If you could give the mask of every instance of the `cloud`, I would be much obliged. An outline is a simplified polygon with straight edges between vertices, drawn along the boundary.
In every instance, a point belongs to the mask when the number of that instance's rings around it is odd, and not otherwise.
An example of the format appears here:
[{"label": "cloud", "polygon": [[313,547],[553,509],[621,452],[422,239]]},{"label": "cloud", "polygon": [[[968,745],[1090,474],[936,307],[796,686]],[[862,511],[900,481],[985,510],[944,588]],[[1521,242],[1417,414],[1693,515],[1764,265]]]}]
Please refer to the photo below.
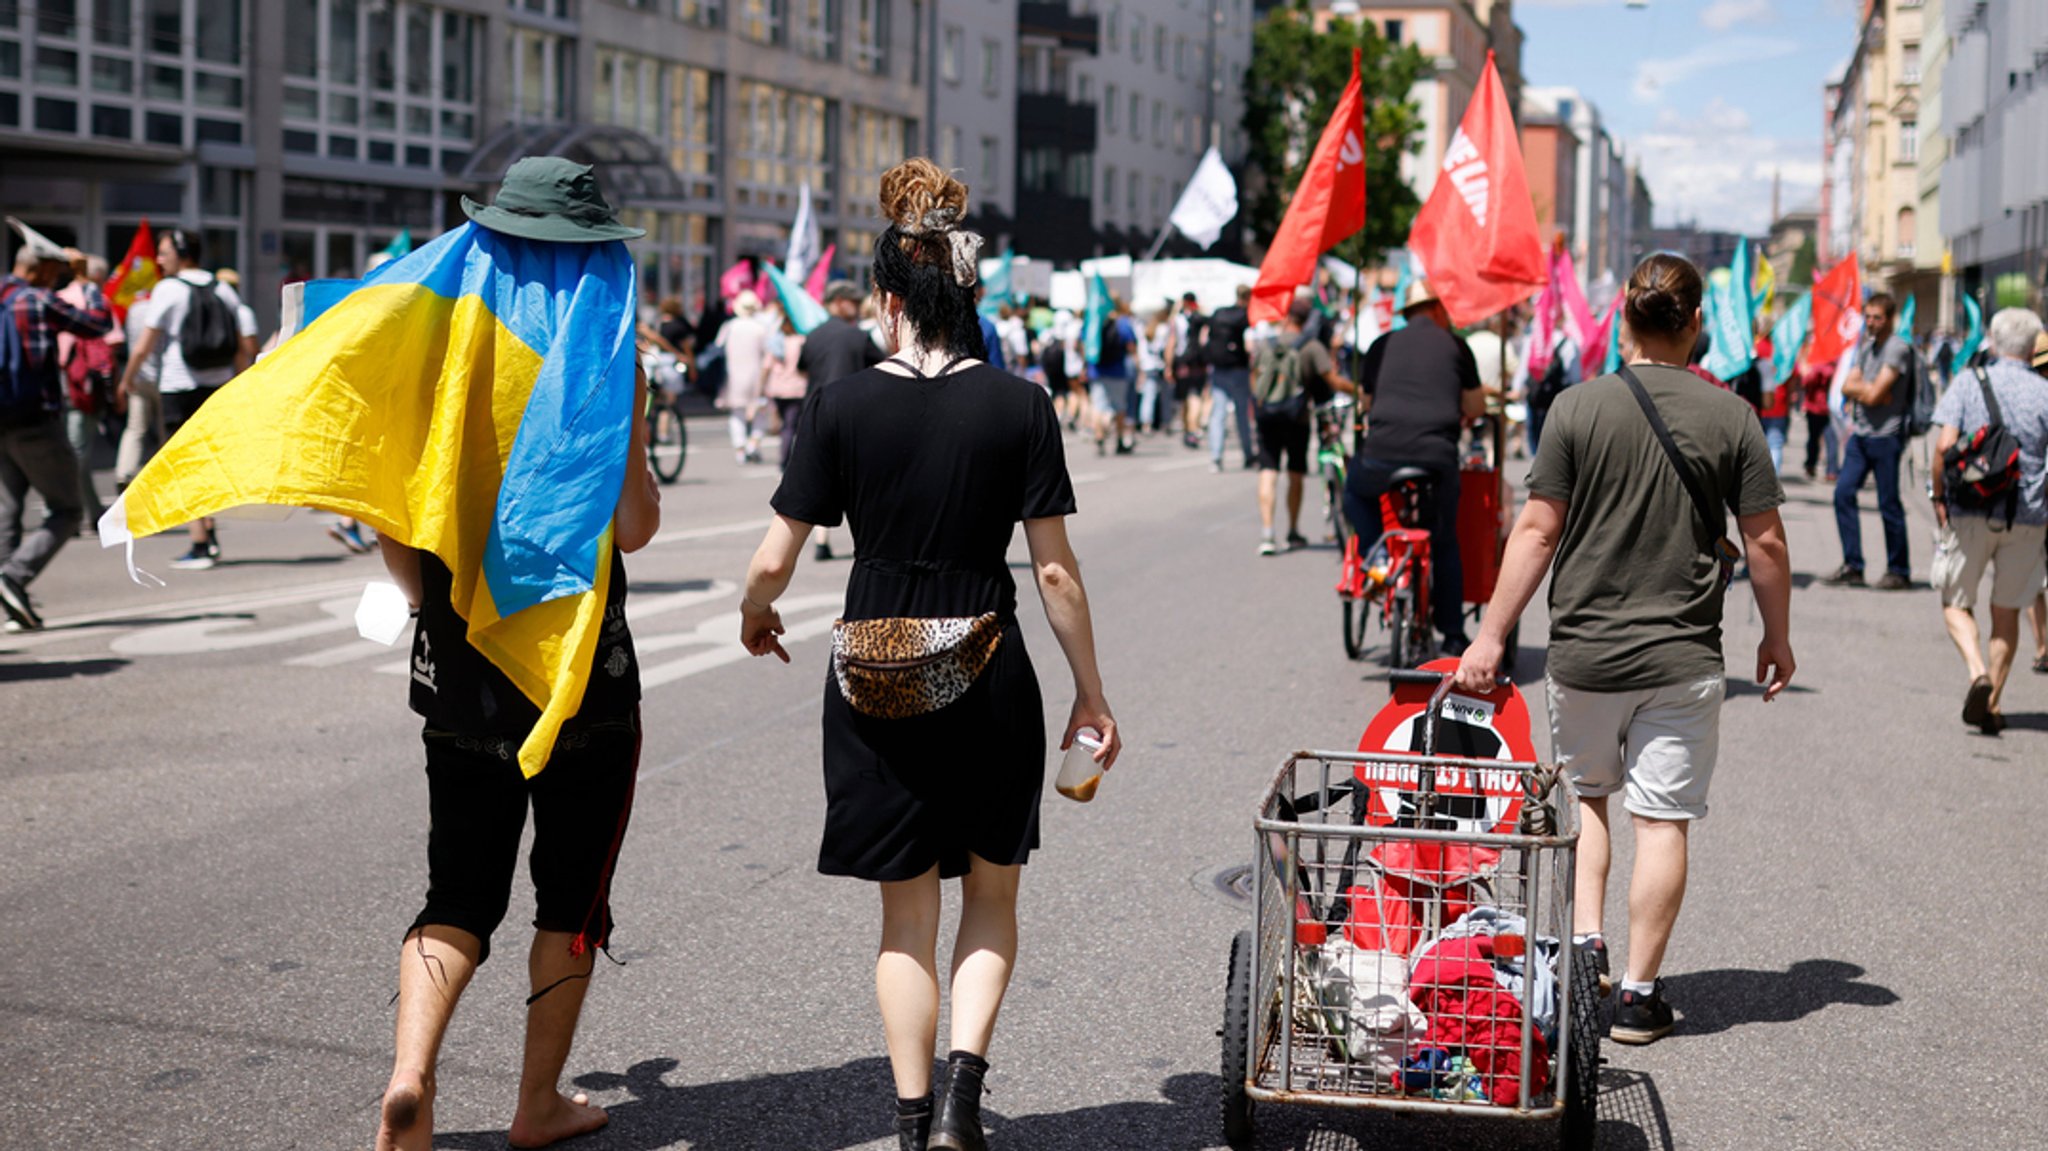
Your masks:
[{"label": "cloud", "polygon": [[1645,103],[1657,103],[1667,89],[1681,84],[1695,76],[1712,70],[1736,67],[1795,55],[1800,49],[1799,42],[1788,38],[1737,36],[1710,41],[1681,56],[1645,59],[1636,64],[1632,91]]},{"label": "cloud", "polygon": [[1651,131],[1628,141],[1628,149],[1641,166],[1659,224],[1696,220],[1704,227],[1761,235],[1768,227],[1773,176],[1782,174],[1784,207],[1817,201],[1822,176],[1821,143],[1817,135],[1809,138],[1772,137],[1751,132],[1749,114],[1715,96],[1697,116],[1687,117],[1665,110]]},{"label": "cloud", "polygon": [[1719,32],[1725,31],[1737,24],[1747,22],[1761,22],[1771,19],[1775,14],[1770,0],[1713,0],[1701,14],[1701,23],[1708,29]]}]

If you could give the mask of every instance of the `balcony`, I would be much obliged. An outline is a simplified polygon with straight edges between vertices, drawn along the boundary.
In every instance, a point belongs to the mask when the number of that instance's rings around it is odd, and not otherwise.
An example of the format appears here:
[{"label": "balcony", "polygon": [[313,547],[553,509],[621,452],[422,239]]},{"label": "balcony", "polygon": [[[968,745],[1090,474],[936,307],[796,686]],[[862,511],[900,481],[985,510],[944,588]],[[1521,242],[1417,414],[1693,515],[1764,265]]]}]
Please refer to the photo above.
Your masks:
[{"label": "balcony", "polygon": [[1061,262],[1073,262],[1096,255],[1097,236],[1091,221],[1092,202],[1087,198],[1020,187],[1013,243],[1020,251],[1028,251],[1035,257]]},{"label": "balcony", "polygon": [[1019,93],[1017,100],[1017,125],[1019,146],[1023,148],[1049,147],[1068,152],[1093,152],[1096,148],[1099,111],[1097,104],[1072,101],[1060,95]]},{"label": "balcony", "polygon": [[1097,54],[1099,41],[1099,16],[1092,14],[1075,14],[1063,3],[1051,3],[1022,0],[1019,6],[1018,27],[1020,37],[1044,37],[1056,40],[1061,48],[1091,55]]}]

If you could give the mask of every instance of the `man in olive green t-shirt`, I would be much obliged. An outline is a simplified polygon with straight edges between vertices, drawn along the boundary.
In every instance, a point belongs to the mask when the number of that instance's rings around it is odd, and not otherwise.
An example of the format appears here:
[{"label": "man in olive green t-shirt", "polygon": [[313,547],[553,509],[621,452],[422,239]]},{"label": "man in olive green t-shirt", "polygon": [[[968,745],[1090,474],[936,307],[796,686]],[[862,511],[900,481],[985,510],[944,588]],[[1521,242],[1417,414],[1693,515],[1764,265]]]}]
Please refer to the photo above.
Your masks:
[{"label": "man in olive green t-shirt", "polygon": [[1510,538],[1495,595],[1457,674],[1461,689],[1491,691],[1506,637],[1549,570],[1551,578],[1547,689],[1555,756],[1582,800],[1573,940],[1607,980],[1602,924],[1610,856],[1607,797],[1620,790],[1636,831],[1636,864],[1631,883],[1627,973],[1610,1035],[1619,1042],[1648,1043],[1671,1031],[1674,1019],[1657,977],[1685,889],[1687,827],[1707,813],[1706,795],[1718,748],[1718,720],[1725,687],[1721,632],[1725,594],[1715,547],[1725,531],[1724,507],[1735,512],[1765,630],[1756,670],[1767,701],[1781,692],[1795,669],[1788,638],[1790,568],[1778,508],[1784,499],[1760,425],[1746,402],[1681,370],[1698,328],[1696,286],[1690,297],[1691,323],[1663,335],[1635,333],[1643,357],[1632,368],[1668,427],[1680,455],[1717,514],[1710,525],[1690,496],[1627,381],[1612,375],[1576,386],[1556,400],[1528,480],[1530,495]]}]

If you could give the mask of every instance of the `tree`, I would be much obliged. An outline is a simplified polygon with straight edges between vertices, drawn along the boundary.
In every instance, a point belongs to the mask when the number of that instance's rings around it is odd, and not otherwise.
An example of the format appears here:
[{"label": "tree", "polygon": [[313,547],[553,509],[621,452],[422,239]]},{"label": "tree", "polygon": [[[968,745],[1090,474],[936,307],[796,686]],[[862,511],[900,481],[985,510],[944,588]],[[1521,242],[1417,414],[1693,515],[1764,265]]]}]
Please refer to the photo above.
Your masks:
[{"label": "tree", "polygon": [[1265,177],[1251,197],[1246,219],[1261,245],[1271,239],[1316,144],[1349,80],[1353,47],[1361,49],[1361,82],[1366,103],[1367,219],[1361,231],[1334,250],[1339,257],[1358,266],[1377,262],[1384,251],[1404,245],[1420,201],[1400,175],[1400,156],[1410,151],[1421,121],[1417,107],[1407,98],[1412,86],[1429,65],[1419,49],[1390,44],[1370,21],[1336,18],[1319,32],[1307,0],[1291,0],[1269,13],[1255,28],[1252,57],[1246,76],[1244,127],[1250,142],[1248,165]]},{"label": "tree", "polygon": [[1811,287],[1817,261],[1817,247],[1815,231],[1809,230],[1793,259],[1785,281],[1788,288],[1803,291]]}]

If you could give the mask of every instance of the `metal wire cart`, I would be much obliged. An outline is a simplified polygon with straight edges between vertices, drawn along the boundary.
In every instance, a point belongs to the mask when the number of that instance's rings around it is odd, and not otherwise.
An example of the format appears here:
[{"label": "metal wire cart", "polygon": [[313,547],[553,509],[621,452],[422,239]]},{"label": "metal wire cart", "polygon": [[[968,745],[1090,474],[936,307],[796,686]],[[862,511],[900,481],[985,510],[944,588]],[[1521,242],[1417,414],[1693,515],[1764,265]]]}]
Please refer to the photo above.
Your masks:
[{"label": "metal wire cart", "polygon": [[1307,1104],[1559,1121],[1562,1148],[1591,1148],[1595,1137],[1599,1054],[1597,973],[1570,946],[1578,806],[1569,784],[1540,763],[1436,755],[1438,726],[1458,707],[1447,676],[1409,672],[1436,685],[1422,733],[1423,754],[1300,751],[1287,760],[1264,793],[1255,823],[1254,926],[1232,941],[1222,1037],[1223,1125],[1231,1147],[1253,1146],[1255,1109],[1270,1104]]}]

